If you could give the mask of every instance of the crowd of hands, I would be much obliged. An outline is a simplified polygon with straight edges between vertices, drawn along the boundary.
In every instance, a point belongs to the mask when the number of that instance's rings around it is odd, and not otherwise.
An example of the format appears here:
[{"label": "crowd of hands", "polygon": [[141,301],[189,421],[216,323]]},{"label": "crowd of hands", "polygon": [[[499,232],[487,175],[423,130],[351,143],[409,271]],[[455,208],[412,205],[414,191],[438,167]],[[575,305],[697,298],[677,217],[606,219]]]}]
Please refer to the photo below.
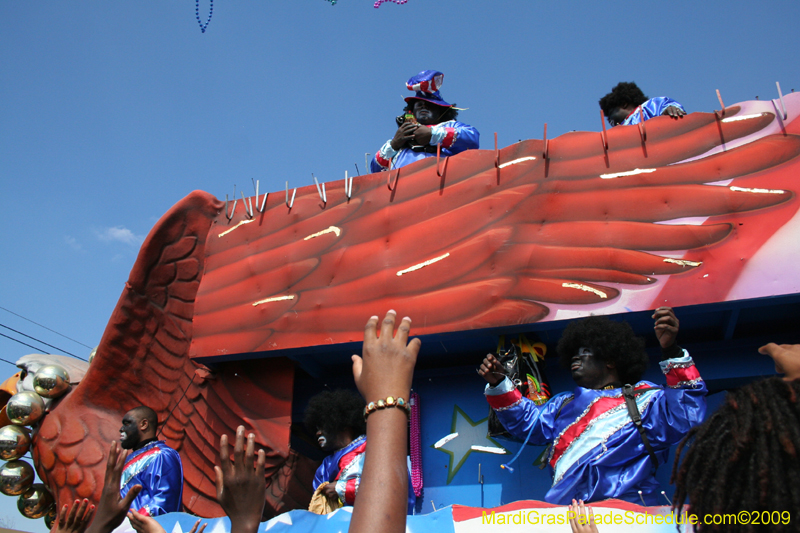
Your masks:
[{"label": "crowd of hands", "polygon": [[[406,461],[407,449],[407,416],[401,409],[385,409],[371,413],[367,425],[367,437],[371,448],[379,453],[366,454],[358,497],[355,502],[349,532],[405,532],[407,481]],[[396,312],[390,310],[379,325],[379,316],[372,316],[366,324],[362,356],[352,355],[355,385],[368,403],[389,396],[409,398],[413,373],[421,342],[416,338],[409,341],[411,319],[405,316],[396,328]],[[244,426],[237,428],[232,456],[228,435],[220,437],[220,466],[215,466],[217,501],[231,521],[231,531],[238,533],[256,533],[262,517],[266,496],[265,473],[265,451],[255,451],[255,436],[251,433],[246,436]],[[120,495],[120,480],[128,453],[113,441],[109,450],[103,489],[97,507],[85,499],[61,506],[55,524],[57,533],[109,533],[119,526],[127,516],[132,527],[139,533],[161,533],[165,531],[155,519],[130,510],[132,502],[141,490],[141,485],[134,486],[123,499]],[[779,345],[771,343],[760,348],[759,352],[774,358],[777,372],[785,374],[787,380],[800,378],[800,345]],[[597,533],[592,510],[581,501],[573,501],[569,508],[569,522],[574,533]],[[203,533],[205,527],[199,519],[189,533]]]}]

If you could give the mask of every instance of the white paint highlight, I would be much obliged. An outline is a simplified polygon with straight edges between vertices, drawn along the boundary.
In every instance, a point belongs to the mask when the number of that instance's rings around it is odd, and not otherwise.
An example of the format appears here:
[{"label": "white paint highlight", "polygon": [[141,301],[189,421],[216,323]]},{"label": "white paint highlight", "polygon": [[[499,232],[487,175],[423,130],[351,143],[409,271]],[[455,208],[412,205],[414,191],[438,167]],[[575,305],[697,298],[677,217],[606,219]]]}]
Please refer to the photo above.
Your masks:
[{"label": "white paint highlight", "polygon": [[599,176],[602,179],[611,179],[621,177],[630,176],[647,173],[652,173],[658,170],[654,168],[642,169],[637,168],[631,171],[622,172],[610,174],[603,174]]},{"label": "white paint highlight", "polygon": [[220,238],[230,233],[243,225],[248,224],[252,222],[256,219],[249,219],[247,220],[243,220],[238,223],[238,224],[227,230],[219,234],[218,237]]},{"label": "white paint highlight", "polygon": [[593,293],[597,295],[601,298],[606,299],[608,295],[604,292],[594,288],[587,285],[576,283],[570,283],[564,282],[566,283],[562,283],[562,287],[567,288],[571,288]]},{"label": "white paint highlight", "polygon": [[397,276],[401,276],[408,273],[415,271],[430,265],[442,260],[450,256],[450,252],[443,255],[438,257],[437,257],[403,270],[397,272]]},{"label": "white paint highlight", "polygon": [[341,233],[341,229],[335,226],[331,226],[326,229],[308,236],[304,238],[305,241],[324,235],[330,233],[335,233],[336,237],[339,237]]},{"label": "white paint highlight", "polygon": [[534,160],[537,158],[532,156],[528,156],[528,157],[519,158],[499,165],[500,169],[526,161]]},{"label": "white paint highlight", "polygon": [[280,301],[291,300],[295,299],[295,295],[287,295],[285,296],[273,297],[261,300],[253,303],[252,306],[255,307],[262,304]]},{"label": "white paint highlight", "polygon": [[439,440],[434,444],[434,448],[437,449],[441,448],[443,445],[458,437],[458,433],[456,432],[457,433],[452,433],[446,436]]}]

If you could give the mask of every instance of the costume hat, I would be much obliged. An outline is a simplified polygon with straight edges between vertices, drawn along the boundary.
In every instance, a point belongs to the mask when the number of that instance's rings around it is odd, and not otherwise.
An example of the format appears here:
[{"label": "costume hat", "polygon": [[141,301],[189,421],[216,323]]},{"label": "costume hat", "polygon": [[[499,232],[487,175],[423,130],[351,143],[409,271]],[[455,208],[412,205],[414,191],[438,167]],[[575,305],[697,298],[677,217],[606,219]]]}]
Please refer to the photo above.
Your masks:
[{"label": "costume hat", "polygon": [[432,70],[425,70],[407,80],[407,88],[411,91],[415,91],[415,95],[404,98],[407,103],[415,99],[423,100],[439,106],[448,107],[453,107],[453,104],[448,103],[442,99],[439,90],[443,82],[443,73]]}]

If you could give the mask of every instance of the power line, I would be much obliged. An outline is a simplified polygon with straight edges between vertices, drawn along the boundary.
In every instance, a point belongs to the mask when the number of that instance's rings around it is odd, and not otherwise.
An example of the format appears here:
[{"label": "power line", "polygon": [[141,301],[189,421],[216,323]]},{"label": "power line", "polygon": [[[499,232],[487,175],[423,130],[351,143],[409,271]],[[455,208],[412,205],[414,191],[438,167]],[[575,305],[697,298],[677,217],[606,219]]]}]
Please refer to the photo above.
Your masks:
[{"label": "power line", "polygon": [[61,348],[55,346],[47,343],[41,340],[23,333],[0,323],[0,327],[7,329],[21,335],[25,337],[41,343],[47,346],[79,359],[86,360]]},{"label": "power line", "polygon": [[16,316],[34,324],[43,328],[71,341],[81,345],[89,349],[93,349],[92,347],[78,341],[45,326],[25,317],[5,308],[0,306],[0,310],[1,309]]},{"label": "power line", "polygon": [[[45,351],[33,346],[18,340],[4,334],[0,333],[0,336],[4,337],[11,340],[29,347],[41,352]],[[4,359],[0,359],[1,360],[8,363],[13,365],[16,366],[16,364],[11,362]]]}]

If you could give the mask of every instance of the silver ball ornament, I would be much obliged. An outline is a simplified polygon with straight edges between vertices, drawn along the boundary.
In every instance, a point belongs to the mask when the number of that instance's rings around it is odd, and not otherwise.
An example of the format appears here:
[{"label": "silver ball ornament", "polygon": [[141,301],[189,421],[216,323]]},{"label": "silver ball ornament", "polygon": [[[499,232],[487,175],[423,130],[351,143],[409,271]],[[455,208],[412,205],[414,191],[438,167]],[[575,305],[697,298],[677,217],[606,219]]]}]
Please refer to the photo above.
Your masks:
[{"label": "silver ball ornament", "polygon": [[18,459],[24,455],[30,449],[31,439],[29,432],[25,428],[15,425],[8,425],[0,428],[0,459],[8,461]]},{"label": "silver ball ornament", "polygon": [[35,519],[44,517],[54,505],[54,498],[50,492],[44,484],[38,483],[32,485],[25,493],[20,496],[17,503],[19,512],[24,516],[28,518]]},{"label": "silver ball ornament", "polygon": [[96,347],[92,349],[88,358],[89,365],[90,364],[91,364],[97,353],[99,346],[96,346]]},{"label": "silver ball ornament", "polygon": [[28,462],[20,460],[15,460],[5,463],[0,469],[0,490],[3,494],[13,496],[22,494],[33,485],[34,477],[34,471],[32,467]]},{"label": "silver ball ornament", "polygon": [[45,398],[57,398],[64,394],[70,388],[70,380],[68,372],[62,367],[57,365],[46,365],[37,370],[33,378],[33,385],[36,392],[41,396]]},{"label": "silver ball ornament", "polygon": [[31,425],[37,422],[43,417],[45,409],[44,403],[42,399],[37,393],[30,391],[24,391],[16,394],[9,399],[6,409],[7,416],[12,423],[20,425]]}]

